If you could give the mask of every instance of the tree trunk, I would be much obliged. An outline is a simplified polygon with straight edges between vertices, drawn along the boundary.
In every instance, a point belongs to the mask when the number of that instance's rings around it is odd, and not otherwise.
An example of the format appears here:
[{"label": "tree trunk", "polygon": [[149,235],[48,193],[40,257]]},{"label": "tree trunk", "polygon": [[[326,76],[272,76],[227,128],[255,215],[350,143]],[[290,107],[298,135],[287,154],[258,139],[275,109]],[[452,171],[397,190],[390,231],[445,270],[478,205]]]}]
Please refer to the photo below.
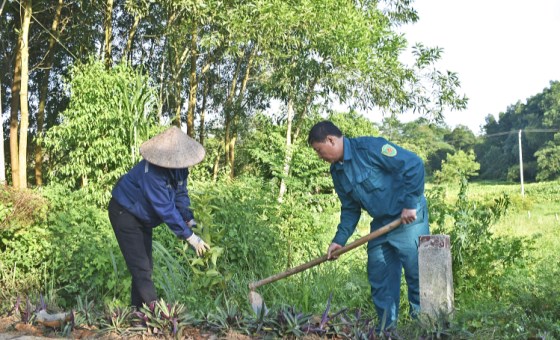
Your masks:
[{"label": "tree trunk", "polygon": [[234,165],[235,153],[235,146],[237,134],[237,122],[238,114],[241,109],[246,89],[250,76],[251,69],[254,58],[254,54],[256,50],[255,46],[249,53],[247,61],[247,65],[245,71],[234,109],[233,114],[232,120],[233,124],[232,133],[232,137],[230,141],[229,152],[229,157],[231,166],[230,171],[230,178],[234,179],[235,173]]},{"label": "tree trunk", "polygon": [[[159,70],[160,74],[159,75],[159,86],[160,84],[159,93],[159,100],[157,114],[158,120],[162,125],[164,122],[163,116],[163,112],[164,102],[169,103],[167,95],[164,99],[164,82],[166,73],[165,72],[167,60],[166,61],[167,54],[165,51],[168,42],[167,35],[164,34],[161,44],[161,52],[162,50],[161,62]],[[172,25],[175,21],[177,17],[175,11],[169,15],[168,20],[168,25]]]},{"label": "tree trunk", "polygon": [[247,65],[245,71],[244,77],[242,81],[242,85],[237,99],[237,107],[240,108],[242,103],[249,79],[250,79],[250,73],[254,59],[256,48],[255,48],[250,51],[250,52],[248,56]]},{"label": "tree trunk", "polygon": [[228,149],[229,153],[230,165],[230,178],[233,179],[235,175],[234,163],[235,161],[235,149],[236,137],[237,139],[236,133],[232,133],[234,134],[230,140],[229,148]]},{"label": "tree trunk", "polygon": [[230,136],[231,122],[229,110],[231,109],[226,106],[224,113],[225,117],[224,142],[225,162],[226,164],[230,164],[229,154]]},{"label": "tree trunk", "polygon": [[163,123],[163,112],[162,114],[163,106],[163,93],[164,85],[163,87],[164,82],[164,78],[165,72],[164,74],[165,64],[165,56],[166,55],[162,54],[162,59],[160,69],[160,79],[159,100],[157,114],[158,120],[162,125]]},{"label": "tree trunk", "polygon": [[221,152],[220,148],[217,148],[215,155],[214,163],[213,168],[213,182],[216,182],[217,180],[219,169],[220,154]]},{"label": "tree trunk", "polygon": [[11,104],[10,127],[10,159],[12,179],[12,185],[15,189],[19,189],[20,186],[19,181],[19,152],[18,139],[19,119],[18,115],[20,106],[20,97],[19,97],[21,86],[21,39],[18,39],[18,45],[15,60],[13,79],[11,90]]},{"label": "tree trunk", "polygon": [[[0,85],[0,140],[1,144],[0,155],[0,185],[5,185],[6,181],[5,172],[5,156],[4,141],[3,124],[4,122],[2,112],[3,114],[2,107],[2,90]],[[2,15],[3,9],[7,0],[3,0],[0,9],[0,18]],[[2,83],[2,79],[0,76],[0,84]]]},{"label": "tree trunk", "polygon": [[173,81],[175,88],[174,95],[175,93],[175,117],[173,122],[176,126],[181,127],[181,121],[182,97],[181,93],[183,88],[182,79],[182,70],[185,64],[188,54],[189,49],[186,45],[180,57],[176,57],[174,68],[174,81]]},{"label": "tree trunk", "polygon": [[291,163],[293,156],[294,146],[296,143],[300,133],[302,124],[308,111],[308,109],[314,97],[314,88],[318,80],[319,79],[315,79],[308,85],[306,100],[295,131],[292,139],[292,128],[294,116],[293,101],[289,98],[288,105],[288,124],[286,138],[286,154],[285,154],[283,170],[278,199],[279,204],[283,202],[283,197],[287,189],[287,187],[285,179],[290,175]]},{"label": "tree trunk", "polygon": [[125,61],[128,60],[128,56],[131,51],[134,38],[136,32],[139,25],[140,20],[142,19],[142,15],[138,14],[137,13],[134,17],[134,21],[128,35],[126,44],[122,56],[121,61]]},{"label": "tree trunk", "polygon": [[234,170],[235,146],[237,130],[236,125],[237,114],[241,107],[248,82],[256,48],[253,48],[247,57],[247,63],[244,75],[241,81],[241,88],[239,91],[237,99],[234,101],[237,88],[237,83],[244,57],[240,57],[233,77],[229,95],[226,104],[226,115],[225,144],[226,163],[230,165],[230,178],[234,178],[235,173]]},{"label": "tree trunk", "polygon": [[224,149],[225,153],[226,163],[231,165],[230,154],[229,150],[230,144],[232,126],[234,113],[233,102],[237,85],[238,76],[241,68],[242,56],[238,61],[235,71],[233,75],[229,93],[227,98],[224,112],[225,114],[225,124],[224,145]]},{"label": "tree trunk", "polygon": [[200,113],[199,124],[200,124],[199,129],[199,140],[200,144],[204,146],[205,128],[205,116],[207,101],[208,94],[210,86],[210,81],[208,78],[204,83],[204,89],[203,94],[202,105]]},{"label": "tree trunk", "polygon": [[198,59],[197,41],[198,35],[197,30],[197,26],[196,22],[193,22],[193,26],[191,34],[191,44],[190,55],[191,63],[190,68],[189,95],[189,99],[187,115],[187,133],[189,136],[194,138],[195,134],[194,125],[194,114],[196,106],[197,93],[198,89],[197,70],[197,57]]},{"label": "tree trunk", "polygon": [[283,203],[283,197],[287,189],[287,186],[285,180],[289,173],[291,161],[293,155],[292,140],[291,136],[292,134],[292,125],[294,113],[293,105],[293,101],[290,97],[287,104],[287,124],[285,156],[284,160],[283,175],[281,179],[278,201],[279,203]]},{"label": "tree trunk", "polygon": [[2,5],[0,7],[0,17],[1,17],[3,10],[4,7],[7,0],[3,0],[2,3]]},{"label": "tree trunk", "polygon": [[[45,59],[44,67],[45,71],[40,85],[39,94],[39,105],[37,115],[37,138],[42,137],[43,131],[43,127],[45,120],[45,112],[50,74],[53,65],[54,47],[59,35],[58,26],[60,20],[62,7],[63,7],[63,0],[58,0],[56,11],[51,28],[52,35],[50,36],[48,48]],[[42,176],[42,151],[41,144],[36,141],[35,152],[35,176],[36,186],[40,187],[43,183]]]},{"label": "tree trunk", "polygon": [[29,52],[29,29],[32,12],[32,0],[24,0],[24,17],[22,22],[21,37],[21,78],[20,101],[21,118],[19,140],[19,179],[20,189],[24,189],[27,188],[27,140],[29,121],[28,100],[29,64],[28,66]]},{"label": "tree trunk", "polygon": [[305,104],[302,112],[297,120],[296,127],[292,140],[293,145],[298,139],[299,135],[301,131],[301,127],[305,120],[307,114],[314,98],[314,89],[316,85],[320,78],[316,78],[311,82],[309,84],[307,90],[307,94]]},{"label": "tree trunk", "polygon": [[172,123],[178,127],[181,128],[181,112],[182,100],[180,96],[176,96],[179,98],[176,98],[177,102],[176,101],[175,116],[173,120]]},{"label": "tree trunk", "polygon": [[104,30],[105,34],[104,47],[104,57],[106,68],[110,69],[112,65],[112,20],[113,0],[107,0],[106,5],[105,11]]},{"label": "tree trunk", "polygon": [[[5,172],[5,163],[4,140],[3,125],[4,119],[3,121],[2,106],[2,89],[0,86],[0,140],[1,144],[0,153],[0,184],[1,186],[5,185],[6,181]],[[0,84],[2,83],[2,79],[0,76]],[[0,18],[1,16],[1,8],[0,10]],[[4,3],[2,6],[3,7]]]}]

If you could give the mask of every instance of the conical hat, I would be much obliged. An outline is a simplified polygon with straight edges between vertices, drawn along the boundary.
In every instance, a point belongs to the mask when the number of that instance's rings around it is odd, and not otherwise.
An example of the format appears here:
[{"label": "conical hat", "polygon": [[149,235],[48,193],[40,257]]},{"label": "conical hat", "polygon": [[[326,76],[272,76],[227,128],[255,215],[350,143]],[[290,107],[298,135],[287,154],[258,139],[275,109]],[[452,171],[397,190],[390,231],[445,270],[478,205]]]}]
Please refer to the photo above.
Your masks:
[{"label": "conical hat", "polygon": [[149,162],[156,165],[167,168],[186,168],[194,165],[202,161],[205,155],[205,150],[203,146],[195,140],[184,133],[178,127],[174,126],[159,134],[145,142],[140,147],[140,154]]}]

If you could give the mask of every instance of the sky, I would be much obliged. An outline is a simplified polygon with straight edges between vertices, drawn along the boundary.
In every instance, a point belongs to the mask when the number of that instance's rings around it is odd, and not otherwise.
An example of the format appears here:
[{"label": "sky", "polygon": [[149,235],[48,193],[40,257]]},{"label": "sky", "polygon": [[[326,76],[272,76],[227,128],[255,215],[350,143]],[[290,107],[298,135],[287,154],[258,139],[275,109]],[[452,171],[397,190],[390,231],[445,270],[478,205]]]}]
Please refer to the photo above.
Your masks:
[{"label": "sky", "polygon": [[478,135],[488,113],[498,118],[499,112],[505,112],[509,106],[519,102],[525,103],[527,99],[543,91],[553,79],[560,81],[560,0],[415,0],[412,5],[418,13],[419,19],[416,23],[403,26],[401,30],[411,45],[420,41],[426,46],[443,48],[443,55],[437,65],[439,69],[456,72],[461,82],[461,91],[470,99],[466,110],[445,112],[445,120],[452,128],[460,124],[467,126]]}]

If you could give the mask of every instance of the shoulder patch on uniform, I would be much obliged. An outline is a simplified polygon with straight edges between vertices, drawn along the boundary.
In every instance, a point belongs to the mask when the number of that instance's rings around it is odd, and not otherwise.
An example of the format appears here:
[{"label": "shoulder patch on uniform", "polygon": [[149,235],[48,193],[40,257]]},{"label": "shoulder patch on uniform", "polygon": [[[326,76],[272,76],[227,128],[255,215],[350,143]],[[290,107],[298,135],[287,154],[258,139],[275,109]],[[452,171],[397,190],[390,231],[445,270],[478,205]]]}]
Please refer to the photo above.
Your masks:
[{"label": "shoulder patch on uniform", "polygon": [[391,157],[393,157],[397,155],[397,151],[396,148],[389,144],[384,144],[381,151],[382,154]]}]

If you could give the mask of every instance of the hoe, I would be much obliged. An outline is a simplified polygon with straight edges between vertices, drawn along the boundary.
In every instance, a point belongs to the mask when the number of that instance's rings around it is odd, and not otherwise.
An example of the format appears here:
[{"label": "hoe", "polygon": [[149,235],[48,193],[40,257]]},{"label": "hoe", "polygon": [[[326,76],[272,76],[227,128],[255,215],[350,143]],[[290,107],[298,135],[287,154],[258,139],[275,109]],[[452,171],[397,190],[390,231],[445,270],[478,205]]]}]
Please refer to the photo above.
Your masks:
[{"label": "hoe", "polygon": [[[256,314],[259,314],[262,309],[266,309],[264,302],[260,294],[256,293],[255,289],[266,284],[271,283],[308,269],[327,261],[327,254],[305,263],[269,277],[249,284],[250,293],[249,294],[249,300],[253,309]],[[369,241],[387,233],[396,228],[401,224],[401,220],[398,219],[372,232],[333,252],[332,251],[332,256],[336,257],[364,244]]]}]

